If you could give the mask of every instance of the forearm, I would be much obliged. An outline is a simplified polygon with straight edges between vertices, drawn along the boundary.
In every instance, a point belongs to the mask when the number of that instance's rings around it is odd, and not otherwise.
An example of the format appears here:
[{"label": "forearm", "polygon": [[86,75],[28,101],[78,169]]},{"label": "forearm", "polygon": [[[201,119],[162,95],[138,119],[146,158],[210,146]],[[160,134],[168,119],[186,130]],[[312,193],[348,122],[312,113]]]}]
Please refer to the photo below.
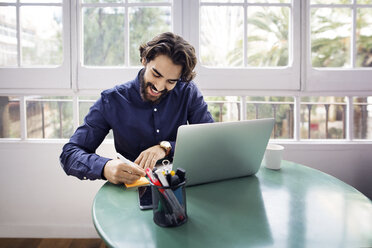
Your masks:
[{"label": "forearm", "polygon": [[105,110],[101,97],[91,108],[87,116],[85,117],[83,125],[79,127],[71,137],[69,142],[63,148],[60,158],[61,165],[67,175],[73,175],[80,179],[88,179],[93,180],[102,178],[102,171],[104,166],[110,159],[99,156],[95,152],[102,142],[109,131],[110,127],[104,115]]},{"label": "forearm", "polygon": [[108,158],[102,157],[94,153],[90,153],[86,151],[77,145],[70,142],[65,145],[62,152],[60,156],[60,162],[62,167],[67,175],[71,175],[76,177],[80,179],[88,179],[93,180],[98,179],[102,179],[103,174],[102,173],[104,166],[110,159]]}]

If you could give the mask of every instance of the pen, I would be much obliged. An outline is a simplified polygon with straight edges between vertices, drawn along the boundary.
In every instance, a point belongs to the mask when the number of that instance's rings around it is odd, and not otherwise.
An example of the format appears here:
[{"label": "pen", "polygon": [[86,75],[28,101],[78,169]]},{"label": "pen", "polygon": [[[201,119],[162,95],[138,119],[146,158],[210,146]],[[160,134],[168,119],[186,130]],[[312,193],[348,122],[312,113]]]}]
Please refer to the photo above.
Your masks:
[{"label": "pen", "polygon": [[[182,221],[185,217],[185,211],[172,190],[170,189],[159,189],[159,192],[163,194],[167,202],[171,208],[173,213]],[[167,186],[168,184],[163,174],[159,171],[161,173],[157,173],[159,180],[154,177],[150,168],[146,168],[146,173],[153,184],[160,187],[165,186],[162,184],[162,180]]]},{"label": "pen", "polygon": [[126,158],[119,153],[117,153],[117,157],[123,162],[130,165],[135,167],[139,167],[138,165],[131,161]]},{"label": "pen", "polygon": [[[162,187],[160,186],[162,186],[158,179],[157,179],[154,177],[150,168],[147,168],[146,171],[146,173],[150,180],[154,185]],[[159,190],[162,194],[164,191],[164,189],[159,189]]]},{"label": "pen", "polygon": [[169,184],[166,178],[163,173],[164,172],[160,170],[156,170],[155,173],[157,174],[158,178],[162,185],[162,186],[167,187],[169,187]]},{"label": "pen", "polygon": [[[146,173],[148,177],[153,184],[157,186],[162,187],[162,185],[159,180],[155,177],[150,168],[146,168]],[[160,189],[158,189],[161,194],[164,195],[164,199],[166,200],[165,204],[169,206],[169,208],[173,209],[175,208],[171,205],[172,203],[168,200],[169,198],[168,194],[166,193],[164,189],[158,188]],[[171,210],[172,214],[166,214],[166,217],[172,222],[177,223],[177,217],[176,217],[174,212],[172,211]],[[182,218],[183,220],[183,217]]]}]

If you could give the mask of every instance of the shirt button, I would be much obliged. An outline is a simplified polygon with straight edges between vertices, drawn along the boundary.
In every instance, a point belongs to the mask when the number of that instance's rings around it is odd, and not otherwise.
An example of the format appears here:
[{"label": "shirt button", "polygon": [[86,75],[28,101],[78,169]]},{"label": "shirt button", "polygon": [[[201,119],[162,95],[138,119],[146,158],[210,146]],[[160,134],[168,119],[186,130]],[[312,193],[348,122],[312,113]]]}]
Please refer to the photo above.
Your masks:
[{"label": "shirt button", "polygon": [[87,177],[84,176],[83,179],[86,180],[87,180]]},{"label": "shirt button", "polygon": [[158,129],[155,131],[158,133],[161,131]]},{"label": "shirt button", "polygon": [[158,111],[157,110],[157,108],[154,108],[154,112]]}]

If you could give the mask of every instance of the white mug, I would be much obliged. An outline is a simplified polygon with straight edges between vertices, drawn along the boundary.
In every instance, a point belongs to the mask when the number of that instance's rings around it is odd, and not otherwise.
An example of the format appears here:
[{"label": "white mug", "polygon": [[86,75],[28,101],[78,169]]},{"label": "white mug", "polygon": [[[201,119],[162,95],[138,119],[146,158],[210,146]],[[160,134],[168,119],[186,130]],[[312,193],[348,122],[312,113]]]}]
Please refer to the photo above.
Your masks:
[{"label": "white mug", "polygon": [[284,147],[280,145],[274,144],[268,144],[265,152],[264,159],[264,163],[265,167],[271,169],[275,170],[279,170],[281,166],[281,162],[284,150]]}]

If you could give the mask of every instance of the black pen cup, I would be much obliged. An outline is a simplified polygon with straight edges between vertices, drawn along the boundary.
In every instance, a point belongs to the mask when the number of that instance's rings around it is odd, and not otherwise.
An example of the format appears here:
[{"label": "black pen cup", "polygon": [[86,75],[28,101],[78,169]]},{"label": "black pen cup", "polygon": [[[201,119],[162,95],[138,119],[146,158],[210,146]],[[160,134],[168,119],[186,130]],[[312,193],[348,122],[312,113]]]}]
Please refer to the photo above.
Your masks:
[{"label": "black pen cup", "polygon": [[185,181],[177,185],[168,187],[158,186],[151,183],[152,190],[153,212],[153,219],[156,224],[162,227],[170,227],[179,226],[187,222],[186,200]]}]

